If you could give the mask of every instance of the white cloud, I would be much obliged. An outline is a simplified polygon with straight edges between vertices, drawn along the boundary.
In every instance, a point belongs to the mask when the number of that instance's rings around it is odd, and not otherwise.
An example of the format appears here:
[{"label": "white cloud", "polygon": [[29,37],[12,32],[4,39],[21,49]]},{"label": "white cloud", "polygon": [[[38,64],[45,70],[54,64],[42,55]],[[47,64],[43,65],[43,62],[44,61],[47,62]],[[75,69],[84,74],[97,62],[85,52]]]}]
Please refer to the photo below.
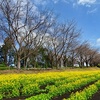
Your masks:
[{"label": "white cloud", "polygon": [[47,5],[48,3],[53,2],[55,4],[57,4],[59,2],[63,2],[68,4],[70,1],[73,1],[71,0],[33,0],[34,2],[34,4],[39,5]]},{"label": "white cloud", "polygon": [[59,2],[59,0],[52,0],[55,4]]},{"label": "white cloud", "polygon": [[98,38],[96,42],[99,47],[100,45],[100,38]]},{"label": "white cloud", "polygon": [[76,8],[77,7],[77,3],[73,2],[73,8]]},{"label": "white cloud", "polygon": [[34,0],[34,3],[37,5],[44,5],[48,4],[49,0]]},{"label": "white cloud", "polygon": [[70,2],[67,0],[63,0],[61,1],[68,4]]},{"label": "white cloud", "polygon": [[81,5],[88,5],[93,4],[97,1],[95,0],[78,0],[77,3]]},{"label": "white cloud", "polygon": [[[100,4],[100,1],[98,0],[30,0],[33,1],[35,5],[43,5],[43,6],[48,4],[52,2],[55,4],[59,3],[57,2],[62,2],[67,4],[72,3],[74,7],[75,6],[77,5],[75,4],[82,5],[86,5],[86,7],[91,7],[92,4]],[[15,1],[16,1],[17,0],[15,0]]]},{"label": "white cloud", "polygon": [[86,7],[91,7],[91,5],[90,4],[86,4]]},{"label": "white cloud", "polygon": [[4,45],[3,44],[3,42],[0,42],[0,46]]},{"label": "white cloud", "polygon": [[87,12],[88,14],[93,13],[95,13],[97,10],[97,8],[94,9]]},{"label": "white cloud", "polygon": [[[22,9],[20,10],[22,10],[21,14],[25,15],[26,11],[27,10],[23,10],[24,9],[24,5],[25,7],[27,3],[30,2],[30,9],[32,6],[32,10],[36,15],[38,12],[38,7],[37,6],[33,4],[32,0],[12,0],[15,4],[20,3],[22,7],[21,6]],[[40,0],[36,0],[34,1],[38,1]],[[41,1],[42,1],[43,0],[41,0]],[[17,2],[18,1],[20,2]]]}]

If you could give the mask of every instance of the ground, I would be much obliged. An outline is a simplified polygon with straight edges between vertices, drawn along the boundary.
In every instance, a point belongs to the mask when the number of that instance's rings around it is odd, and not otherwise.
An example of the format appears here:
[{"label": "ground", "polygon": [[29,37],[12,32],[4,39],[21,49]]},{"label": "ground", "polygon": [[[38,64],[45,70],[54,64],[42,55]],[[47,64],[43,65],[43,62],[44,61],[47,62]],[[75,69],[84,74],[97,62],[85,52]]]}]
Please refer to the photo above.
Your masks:
[{"label": "ground", "polygon": [[25,70],[23,69],[19,70],[15,69],[4,70],[0,70],[0,74],[7,74],[18,73],[16,74],[23,73],[27,74],[32,73],[39,73],[50,72],[54,72],[58,71],[56,72],[60,71],[58,72],[65,71],[89,71],[100,70],[100,68],[96,67],[90,67],[88,68],[72,68],[58,69],[31,69],[27,70],[29,69]]},{"label": "ground", "polygon": [[[87,68],[73,68],[59,69],[29,69],[25,70],[23,69],[19,70],[15,69],[4,70],[0,70],[0,74],[2,77],[3,73],[5,76],[5,73],[8,77],[9,74],[21,74],[19,73],[24,74],[22,73],[27,74],[34,74],[41,73],[56,72],[68,72],[66,71],[70,72],[68,71],[72,72],[71,71],[76,73],[79,72],[87,72],[88,70],[89,73],[97,71],[100,71],[100,68],[96,67],[91,67]],[[62,100],[64,98],[68,98],[71,94],[73,92],[74,93],[81,90],[82,92],[83,90],[83,89],[88,87],[88,86],[93,84],[98,80],[91,82],[90,83],[86,85],[81,87],[81,88],[74,90],[74,91],[63,94],[64,95],[54,97],[52,100]],[[97,91],[99,92],[97,92],[93,95],[91,100],[100,100],[100,90]],[[23,96],[19,97],[16,97],[8,99],[4,98],[3,100],[18,100],[19,99],[24,100],[25,97],[26,99],[26,96],[21,97]],[[39,88],[45,89],[47,85],[43,85],[42,87]],[[51,83],[50,85],[52,85]]]}]

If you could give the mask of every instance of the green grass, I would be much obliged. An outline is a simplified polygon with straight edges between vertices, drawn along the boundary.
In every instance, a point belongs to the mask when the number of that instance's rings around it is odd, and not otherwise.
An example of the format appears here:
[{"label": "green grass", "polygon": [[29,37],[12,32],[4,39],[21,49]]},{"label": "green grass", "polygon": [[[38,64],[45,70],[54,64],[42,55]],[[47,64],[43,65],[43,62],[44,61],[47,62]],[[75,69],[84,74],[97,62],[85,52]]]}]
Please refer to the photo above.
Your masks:
[{"label": "green grass", "polygon": [[0,66],[0,70],[8,70],[10,68],[7,66],[3,63],[1,63]]}]

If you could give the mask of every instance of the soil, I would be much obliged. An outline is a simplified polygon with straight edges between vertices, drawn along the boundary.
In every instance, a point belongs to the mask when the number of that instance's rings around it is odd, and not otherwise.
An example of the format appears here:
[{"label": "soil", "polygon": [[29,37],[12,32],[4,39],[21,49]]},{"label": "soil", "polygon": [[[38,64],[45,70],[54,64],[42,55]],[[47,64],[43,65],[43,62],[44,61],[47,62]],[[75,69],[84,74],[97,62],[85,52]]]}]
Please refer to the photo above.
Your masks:
[{"label": "soil", "polygon": [[8,98],[6,99],[6,98],[2,100],[26,100],[24,99],[27,97],[16,97],[12,98]]},{"label": "soil", "polygon": [[[80,88],[68,93],[66,93],[60,96],[54,97],[52,100],[63,100],[65,97],[66,99],[69,98],[72,93],[72,92],[74,93],[78,91],[82,91],[82,90],[90,85],[94,84],[94,82],[92,82],[84,86],[83,86]],[[100,100],[100,94],[99,94],[99,99],[93,99],[93,100]],[[99,93],[100,93],[100,92]]]},{"label": "soil", "polygon": [[[72,92],[74,93],[81,90],[82,92],[82,90],[90,85],[94,84],[94,82],[92,82],[88,84],[84,86],[83,86],[80,88],[68,93],[63,94],[63,95],[52,98],[52,100],[63,100],[65,98],[69,98]],[[25,96],[21,97],[7,98],[8,99],[4,98],[3,100],[24,100],[28,97]],[[95,94],[94,94],[93,98],[90,100],[100,100],[100,91],[99,91]],[[40,87],[41,89],[45,89],[46,85]],[[50,85],[52,85],[51,83]],[[47,91],[46,93],[48,93]],[[29,97],[31,96],[27,96]],[[44,93],[45,93],[45,92],[44,91]]]},{"label": "soil", "polygon": [[[52,100],[63,100],[65,98],[69,98],[72,92],[74,93],[81,90],[81,91],[86,87],[87,87],[92,84],[94,84],[94,82],[92,82],[88,84],[84,86],[83,86],[80,88],[71,92],[63,94],[63,95],[52,98]],[[28,97],[24,96],[23,97],[19,97],[9,98],[8,99],[4,98],[3,100],[24,100]],[[98,93],[94,95],[92,100],[96,100],[100,100],[100,96],[99,98],[100,94],[100,90]],[[46,86],[45,85],[40,88],[45,89]],[[30,97],[30,96],[29,95],[29,97]],[[96,98],[97,99],[95,99],[95,98]]]},{"label": "soil", "polygon": [[29,74],[33,74],[37,73],[35,74],[40,73],[53,72],[58,72],[69,71],[67,72],[72,71],[95,71],[100,70],[100,68],[96,67],[80,68],[73,68],[69,67],[71,68],[68,67],[63,69],[59,69],[45,68],[47,69],[41,68],[42,69],[36,68],[24,70],[24,69],[19,70],[15,69],[4,70],[0,70],[0,75],[5,74],[22,74],[20,73]]},{"label": "soil", "polygon": [[91,100],[100,100],[100,89],[98,92],[94,94]]},{"label": "soil", "polygon": [[[10,98],[5,98],[2,100],[24,100],[29,97],[34,96],[32,95],[30,96],[23,96]],[[40,85],[40,89],[46,90],[45,89],[47,85],[42,85],[41,87]],[[48,93],[48,91],[42,91],[42,92],[35,94],[37,95],[43,93]],[[48,85],[53,85],[55,83],[49,83]],[[20,94],[21,96],[21,93]]]}]

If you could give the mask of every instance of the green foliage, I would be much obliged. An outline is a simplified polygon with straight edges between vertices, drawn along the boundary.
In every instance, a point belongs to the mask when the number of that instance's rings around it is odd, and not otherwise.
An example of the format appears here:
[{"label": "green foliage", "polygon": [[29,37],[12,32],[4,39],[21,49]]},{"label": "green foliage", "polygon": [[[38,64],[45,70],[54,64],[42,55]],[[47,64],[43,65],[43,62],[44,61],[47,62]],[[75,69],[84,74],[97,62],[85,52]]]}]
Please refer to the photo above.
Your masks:
[{"label": "green foliage", "polygon": [[95,83],[99,90],[100,88],[100,79],[99,81]]},{"label": "green foliage", "polygon": [[8,98],[15,97],[21,95],[19,94],[18,83],[17,86],[13,83],[9,82],[6,83],[3,83],[1,88],[0,86],[0,93],[3,94],[3,97]]},{"label": "green foliage", "polygon": [[100,64],[99,64],[96,66],[100,68]]},{"label": "green foliage", "polygon": [[8,70],[10,68],[8,67],[0,67],[0,70]]},{"label": "green foliage", "polygon": [[3,63],[1,63],[0,66],[0,68],[4,67],[8,67]]},{"label": "green foliage", "polygon": [[[50,100],[55,97],[61,95],[65,93],[72,92],[74,90],[81,88],[83,86],[85,86],[90,83],[100,79],[100,72],[85,74],[83,73],[77,73],[76,75],[72,73],[67,73],[67,75],[66,76],[66,72],[57,73],[57,71],[54,75],[52,71],[52,73],[47,73],[31,74],[25,75],[27,74],[18,75],[14,75],[13,73],[12,78],[10,74],[8,77],[4,75],[2,76],[0,76],[0,98],[9,98],[21,96],[29,96],[33,95],[32,97],[25,99],[28,100]],[[87,100],[82,98],[91,98],[91,95],[97,91],[99,88],[100,90],[100,81],[99,81],[95,83],[96,87],[93,84],[87,91],[87,87],[84,91],[86,92],[82,92],[80,91],[76,93],[78,95],[73,94],[71,95],[72,97],[75,96],[74,99],[71,99],[68,100]],[[4,77],[6,78],[1,78]],[[80,94],[81,92],[81,96]],[[76,99],[77,98],[79,99]]]},{"label": "green foliage", "polygon": [[84,89],[85,95],[86,93],[86,98],[89,99],[91,98],[93,94],[97,92],[98,90],[97,86],[94,84],[92,86],[91,84],[88,88]]},{"label": "green foliage", "polygon": [[26,100],[50,100],[51,99],[51,95],[49,94],[41,94],[39,95],[33,96],[29,98],[25,99]]},{"label": "green foliage", "polygon": [[92,95],[98,91],[98,89],[96,85],[94,84],[92,85],[91,85],[83,90],[84,91],[77,91],[76,93],[72,94],[71,94],[70,98],[66,99],[63,100],[89,100],[92,96]]},{"label": "green foliage", "polygon": [[24,86],[22,90],[22,95],[25,96],[23,95],[27,96],[35,94],[39,92],[39,88],[38,84],[29,84],[25,86]]},{"label": "green foliage", "polygon": [[7,66],[3,63],[1,63],[0,66],[0,70],[8,70],[10,68]]},{"label": "green foliage", "polygon": [[[100,79],[100,75],[96,74],[98,75],[93,76],[95,75],[91,75],[89,76],[83,75],[83,79],[81,76],[80,79],[77,80],[77,78],[72,81],[70,79],[70,82],[66,83],[66,81],[59,84],[53,85],[50,86],[49,84],[46,88],[46,92],[47,91],[49,92],[46,94],[42,94],[42,97],[40,93],[40,95],[33,96],[28,99],[25,100],[50,100],[54,97],[61,95],[63,95],[65,93],[70,92],[81,87],[86,85],[87,84],[91,82],[93,82],[99,79]],[[83,94],[81,96],[77,91],[77,96],[73,97],[72,95],[72,98],[68,100],[88,100],[84,98],[86,97],[86,98],[89,97],[89,99],[94,92],[95,94],[95,90],[92,91],[92,94],[89,87],[88,92],[89,90],[88,96],[85,95],[87,94],[85,94],[87,91],[81,93]],[[47,99],[48,94],[50,96],[51,97]],[[94,86],[92,87],[95,89],[96,89]],[[68,77],[67,80],[68,82]]]},{"label": "green foliage", "polygon": [[4,99],[3,98],[3,95],[1,93],[0,95],[0,100]]}]

